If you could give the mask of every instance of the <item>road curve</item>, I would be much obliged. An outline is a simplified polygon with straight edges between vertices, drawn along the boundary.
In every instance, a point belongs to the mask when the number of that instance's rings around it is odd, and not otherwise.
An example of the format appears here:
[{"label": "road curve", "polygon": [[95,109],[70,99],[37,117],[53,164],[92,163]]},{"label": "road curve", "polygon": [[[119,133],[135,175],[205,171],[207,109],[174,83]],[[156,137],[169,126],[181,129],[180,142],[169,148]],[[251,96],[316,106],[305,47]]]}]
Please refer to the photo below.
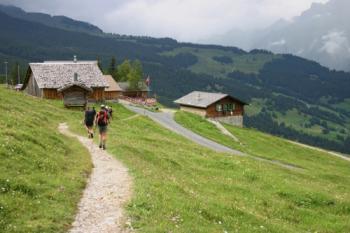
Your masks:
[{"label": "road curve", "polygon": [[243,152],[236,150],[230,148],[225,146],[203,137],[185,128],[176,122],[173,117],[173,113],[169,112],[161,112],[157,113],[149,111],[145,109],[125,104],[124,105],[126,108],[138,114],[147,116],[164,127],[172,131],[185,137],[198,144],[218,152],[222,152],[240,156],[247,156]]}]

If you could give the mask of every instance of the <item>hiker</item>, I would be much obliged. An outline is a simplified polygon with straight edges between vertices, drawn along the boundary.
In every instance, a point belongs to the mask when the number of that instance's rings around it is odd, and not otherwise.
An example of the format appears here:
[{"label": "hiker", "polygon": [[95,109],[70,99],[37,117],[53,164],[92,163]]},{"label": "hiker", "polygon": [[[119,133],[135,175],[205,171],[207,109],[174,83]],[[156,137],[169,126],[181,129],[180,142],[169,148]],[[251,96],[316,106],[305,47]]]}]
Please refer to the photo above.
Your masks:
[{"label": "hiker", "polygon": [[94,118],[96,115],[96,111],[94,106],[93,105],[92,110],[94,114]]},{"label": "hiker", "polygon": [[94,134],[93,128],[95,116],[96,115],[96,111],[93,109],[92,111],[88,106],[86,110],[85,113],[84,121],[88,134],[88,138],[93,138]]},{"label": "hiker", "polygon": [[112,120],[113,118],[113,112],[112,107],[109,107],[108,110],[109,115]]},{"label": "hiker", "polygon": [[101,109],[100,110],[97,114],[95,119],[95,123],[98,127],[99,129],[99,133],[100,139],[99,148],[102,148],[104,151],[106,148],[107,128],[109,123],[109,118],[108,114],[104,105],[101,105]]}]

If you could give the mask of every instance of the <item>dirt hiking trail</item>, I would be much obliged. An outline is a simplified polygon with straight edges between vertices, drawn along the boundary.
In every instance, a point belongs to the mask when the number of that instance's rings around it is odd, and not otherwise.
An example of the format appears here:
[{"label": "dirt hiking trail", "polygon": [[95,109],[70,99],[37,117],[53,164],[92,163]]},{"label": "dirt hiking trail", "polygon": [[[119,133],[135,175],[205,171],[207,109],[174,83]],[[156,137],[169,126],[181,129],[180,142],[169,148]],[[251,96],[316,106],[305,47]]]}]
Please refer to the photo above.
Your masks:
[{"label": "dirt hiking trail", "polygon": [[130,228],[130,222],[124,215],[123,210],[124,204],[130,200],[132,192],[132,179],[128,173],[128,169],[123,164],[116,160],[113,156],[102,150],[90,139],[74,134],[70,132],[66,123],[61,123],[58,128],[61,133],[67,136],[77,138],[88,150],[90,152],[93,164],[93,169],[82,197],[78,206],[78,212],[69,232],[74,233],[124,233],[133,232]]}]

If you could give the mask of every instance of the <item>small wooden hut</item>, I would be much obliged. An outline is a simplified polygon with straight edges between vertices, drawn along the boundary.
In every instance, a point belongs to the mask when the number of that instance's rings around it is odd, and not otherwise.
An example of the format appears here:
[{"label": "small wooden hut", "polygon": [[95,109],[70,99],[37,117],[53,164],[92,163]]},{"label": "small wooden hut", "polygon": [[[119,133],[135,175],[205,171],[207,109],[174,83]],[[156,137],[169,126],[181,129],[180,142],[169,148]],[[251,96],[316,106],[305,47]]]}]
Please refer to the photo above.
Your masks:
[{"label": "small wooden hut", "polygon": [[104,75],[105,80],[108,84],[109,87],[105,89],[105,93],[104,95],[106,100],[115,100],[119,98],[122,94],[122,90],[123,91],[118,84],[111,75]]},{"label": "small wooden hut", "polygon": [[184,111],[190,112],[208,118],[214,119],[219,121],[225,123],[237,126],[243,127],[244,106],[248,104],[234,97],[230,96],[226,94],[218,93],[212,93],[195,91],[173,102],[180,105],[180,109]]},{"label": "small wooden hut", "polygon": [[147,98],[148,96],[149,91],[150,91],[147,85],[143,82],[139,82],[137,88],[131,88],[129,82],[118,82],[119,87],[122,89],[122,95],[127,97],[134,98]]},{"label": "small wooden hut", "polygon": [[81,83],[77,82],[73,82],[75,83],[67,84],[56,91],[62,95],[65,107],[83,107],[85,108],[88,102],[88,98],[89,94],[93,92],[93,90],[85,85]]}]

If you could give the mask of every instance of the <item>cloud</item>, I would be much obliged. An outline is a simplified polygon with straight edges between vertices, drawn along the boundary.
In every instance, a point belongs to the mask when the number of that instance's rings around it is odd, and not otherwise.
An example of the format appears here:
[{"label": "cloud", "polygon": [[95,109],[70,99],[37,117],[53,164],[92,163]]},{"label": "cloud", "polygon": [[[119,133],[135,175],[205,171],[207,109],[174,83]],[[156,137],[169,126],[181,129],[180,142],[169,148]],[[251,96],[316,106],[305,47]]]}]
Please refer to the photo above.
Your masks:
[{"label": "cloud", "polygon": [[226,33],[233,28],[244,29],[261,28],[266,26],[281,18],[290,19],[310,7],[312,2],[325,2],[328,0],[214,0],[108,0],[49,0],[37,0],[33,1],[21,0],[0,0],[0,3],[11,4],[19,6],[30,11],[37,11],[63,15],[95,24],[100,27],[105,31],[123,34],[142,35],[161,37],[173,37],[180,40],[193,41],[213,35]]},{"label": "cloud", "polygon": [[287,43],[285,39],[281,39],[281,40],[270,43],[270,46],[281,46],[286,44]]},{"label": "cloud", "polygon": [[322,37],[323,45],[320,50],[322,52],[326,52],[329,54],[334,56],[337,55],[343,51],[350,50],[349,42],[346,36],[344,31],[338,31],[334,30],[336,31],[332,31]]}]

